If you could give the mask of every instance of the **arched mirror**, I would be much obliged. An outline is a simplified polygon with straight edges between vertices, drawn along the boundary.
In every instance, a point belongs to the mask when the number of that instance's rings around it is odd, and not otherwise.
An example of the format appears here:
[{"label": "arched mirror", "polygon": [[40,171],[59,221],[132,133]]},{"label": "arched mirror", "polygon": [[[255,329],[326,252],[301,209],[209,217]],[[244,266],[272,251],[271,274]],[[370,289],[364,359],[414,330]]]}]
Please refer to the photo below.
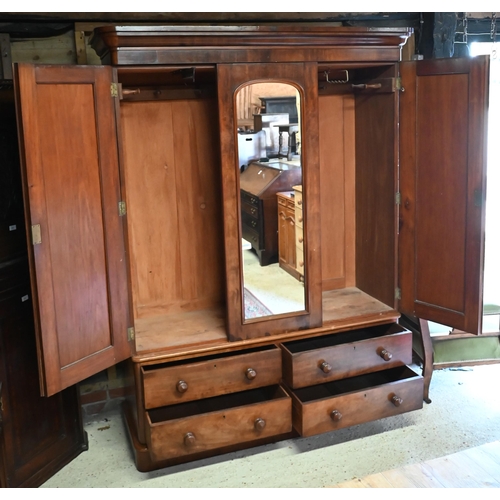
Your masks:
[{"label": "arched mirror", "polygon": [[265,317],[302,311],[306,310],[305,295],[304,228],[303,206],[305,202],[302,188],[301,135],[301,106],[300,91],[290,83],[274,82],[259,82],[245,85],[238,90],[235,97],[236,106],[237,148],[241,204],[240,221],[242,232],[242,263],[243,267],[244,321]]},{"label": "arched mirror", "polygon": [[285,64],[220,64],[217,69],[222,172],[227,294],[227,323],[228,337],[233,340],[261,337],[321,325],[321,265],[319,227],[319,184],[317,90],[317,65],[310,63]]}]

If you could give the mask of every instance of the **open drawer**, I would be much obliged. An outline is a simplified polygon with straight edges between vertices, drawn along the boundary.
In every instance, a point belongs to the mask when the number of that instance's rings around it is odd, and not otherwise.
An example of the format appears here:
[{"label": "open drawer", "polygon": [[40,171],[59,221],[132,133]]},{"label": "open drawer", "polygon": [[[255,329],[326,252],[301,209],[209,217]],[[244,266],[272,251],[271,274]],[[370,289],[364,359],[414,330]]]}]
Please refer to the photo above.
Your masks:
[{"label": "open drawer", "polygon": [[302,436],[306,437],[392,416],[421,408],[423,404],[423,377],[417,374],[407,366],[403,366],[333,382],[290,391],[293,403],[293,426]]},{"label": "open drawer", "polygon": [[181,361],[161,365],[141,366],[141,372],[143,381],[144,403],[146,409],[156,408],[172,404],[200,399],[277,384],[281,381],[282,362],[280,349],[273,345],[263,347],[202,357],[189,362]]},{"label": "open drawer", "polygon": [[227,395],[160,408],[146,412],[146,434],[147,444],[153,460],[165,460],[243,443],[247,443],[291,432],[292,428],[291,405],[291,398],[281,386],[271,386],[233,394]]},{"label": "open drawer", "polygon": [[412,360],[412,333],[395,323],[348,331],[316,338],[287,342],[282,344],[283,354],[283,376],[286,383],[294,389],[313,385],[404,365],[411,364]]}]

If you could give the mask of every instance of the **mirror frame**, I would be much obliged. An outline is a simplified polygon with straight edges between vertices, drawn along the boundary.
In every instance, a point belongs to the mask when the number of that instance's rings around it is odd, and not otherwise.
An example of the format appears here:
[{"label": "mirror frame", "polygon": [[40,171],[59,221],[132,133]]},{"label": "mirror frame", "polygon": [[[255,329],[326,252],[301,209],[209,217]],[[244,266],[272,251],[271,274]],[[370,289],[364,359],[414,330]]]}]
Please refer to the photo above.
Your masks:
[{"label": "mirror frame", "polygon": [[[218,96],[220,134],[226,279],[226,298],[227,332],[229,340],[235,341],[274,335],[289,331],[318,327],[322,324],[321,253],[320,222],[318,93],[317,62],[303,63],[221,64],[217,66]],[[304,208],[305,246],[304,250],[305,270],[305,311],[268,316],[244,321],[243,280],[241,211],[237,138],[236,107],[236,92],[247,84],[273,82],[291,84],[299,90],[301,97],[301,156],[303,191],[305,202]]]}]

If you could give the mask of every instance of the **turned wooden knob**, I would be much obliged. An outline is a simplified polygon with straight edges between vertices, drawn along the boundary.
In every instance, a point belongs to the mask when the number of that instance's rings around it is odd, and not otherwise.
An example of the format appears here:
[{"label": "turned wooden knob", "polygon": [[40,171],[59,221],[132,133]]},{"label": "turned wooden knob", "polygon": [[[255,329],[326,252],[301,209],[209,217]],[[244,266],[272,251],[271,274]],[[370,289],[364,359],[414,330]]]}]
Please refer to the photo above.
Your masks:
[{"label": "turned wooden knob", "polygon": [[299,266],[302,267],[304,266],[304,262],[303,261],[299,261]]},{"label": "turned wooden knob", "polygon": [[257,418],[254,423],[254,428],[259,431],[263,430],[265,428],[266,424],[265,420],[261,418]]},{"label": "turned wooden knob", "polygon": [[189,432],[185,434],[184,439],[184,444],[189,447],[193,446],[195,443],[196,439],[193,433]]},{"label": "turned wooden knob", "polygon": [[394,406],[398,407],[403,403],[403,399],[397,396],[397,395],[393,395],[395,396],[392,396],[391,401],[394,405]]},{"label": "turned wooden knob", "polygon": [[330,364],[325,361],[322,361],[319,366],[319,367],[324,373],[328,373],[331,372],[332,368]]},{"label": "turned wooden knob", "polygon": [[176,385],[176,388],[179,393],[184,393],[186,392],[188,388],[188,383],[183,380],[179,380]]},{"label": "turned wooden knob", "polygon": [[252,368],[248,368],[245,373],[247,379],[252,380],[257,376],[257,372]]},{"label": "turned wooden knob", "polygon": [[299,244],[300,243],[304,242],[303,241],[303,237],[298,237]]},{"label": "turned wooden knob", "polygon": [[331,419],[336,422],[341,420],[342,418],[342,413],[337,410],[333,410],[330,414]]},{"label": "turned wooden knob", "polygon": [[303,222],[303,217],[299,217],[298,220],[299,222]]},{"label": "turned wooden knob", "polygon": [[388,361],[392,359],[392,353],[391,353],[385,349],[382,349],[379,354],[381,358],[385,360],[386,361]]},{"label": "turned wooden knob", "polygon": [[300,205],[298,206],[302,205],[302,200],[297,200],[297,205]]}]

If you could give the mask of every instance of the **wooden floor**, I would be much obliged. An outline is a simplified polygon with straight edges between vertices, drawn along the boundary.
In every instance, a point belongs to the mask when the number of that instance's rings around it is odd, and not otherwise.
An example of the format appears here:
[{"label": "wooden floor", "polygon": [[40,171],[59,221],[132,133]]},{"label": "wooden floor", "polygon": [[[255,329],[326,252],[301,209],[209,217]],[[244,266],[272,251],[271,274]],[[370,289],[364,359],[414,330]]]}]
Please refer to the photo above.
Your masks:
[{"label": "wooden floor", "polygon": [[336,488],[500,488],[500,440],[443,457],[434,459],[420,464],[405,466],[401,468],[371,475],[361,479],[358,478],[332,486]]}]

